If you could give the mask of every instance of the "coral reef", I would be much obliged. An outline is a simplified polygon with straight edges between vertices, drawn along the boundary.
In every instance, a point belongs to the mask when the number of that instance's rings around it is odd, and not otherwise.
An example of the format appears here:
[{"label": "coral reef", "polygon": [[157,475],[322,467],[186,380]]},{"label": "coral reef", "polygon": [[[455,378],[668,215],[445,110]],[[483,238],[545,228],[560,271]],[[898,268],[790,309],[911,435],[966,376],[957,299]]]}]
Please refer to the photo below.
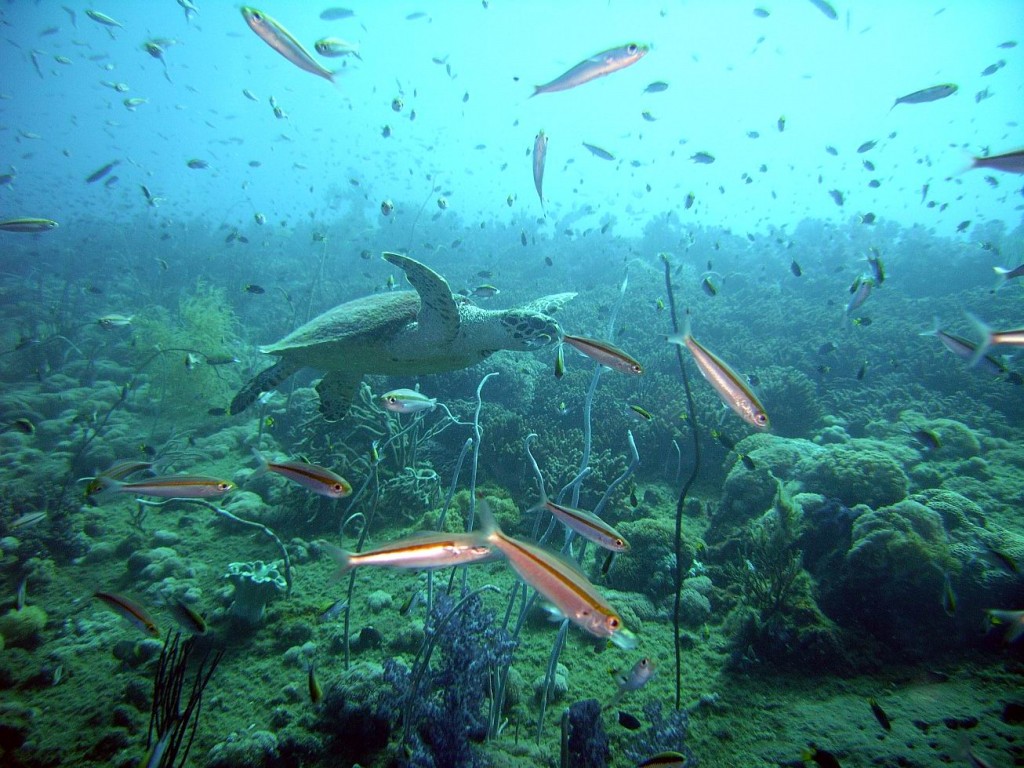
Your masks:
[{"label": "coral reef", "polygon": [[267,604],[287,589],[287,583],[281,569],[284,561],[274,561],[268,564],[260,560],[247,563],[237,562],[228,564],[228,572],[223,576],[234,585],[233,600],[227,612],[232,618],[246,625],[255,626],[262,622]]}]

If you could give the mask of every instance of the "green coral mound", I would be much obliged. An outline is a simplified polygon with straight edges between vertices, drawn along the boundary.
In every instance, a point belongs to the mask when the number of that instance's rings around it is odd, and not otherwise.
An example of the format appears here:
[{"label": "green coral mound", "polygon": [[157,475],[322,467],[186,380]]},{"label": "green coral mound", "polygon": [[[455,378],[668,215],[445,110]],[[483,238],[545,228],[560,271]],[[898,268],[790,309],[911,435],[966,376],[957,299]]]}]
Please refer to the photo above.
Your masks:
[{"label": "green coral mound", "polygon": [[886,450],[886,444],[879,441],[863,439],[853,439],[846,443],[822,446],[822,450],[808,456],[797,466],[797,476],[803,482],[805,491],[820,493],[827,497],[837,499],[850,508],[860,503],[875,508],[894,504],[907,497],[909,481],[900,464]]}]

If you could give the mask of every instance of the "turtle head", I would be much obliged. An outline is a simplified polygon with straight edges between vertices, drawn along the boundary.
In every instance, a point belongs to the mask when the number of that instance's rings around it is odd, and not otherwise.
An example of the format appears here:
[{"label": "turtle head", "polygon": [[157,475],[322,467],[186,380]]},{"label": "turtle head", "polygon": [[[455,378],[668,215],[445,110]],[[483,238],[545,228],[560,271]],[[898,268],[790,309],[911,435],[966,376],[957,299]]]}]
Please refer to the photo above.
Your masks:
[{"label": "turtle head", "polygon": [[507,349],[523,351],[537,349],[556,342],[561,336],[561,330],[557,322],[546,314],[526,309],[519,309],[506,312],[501,321],[507,339],[503,347]]}]

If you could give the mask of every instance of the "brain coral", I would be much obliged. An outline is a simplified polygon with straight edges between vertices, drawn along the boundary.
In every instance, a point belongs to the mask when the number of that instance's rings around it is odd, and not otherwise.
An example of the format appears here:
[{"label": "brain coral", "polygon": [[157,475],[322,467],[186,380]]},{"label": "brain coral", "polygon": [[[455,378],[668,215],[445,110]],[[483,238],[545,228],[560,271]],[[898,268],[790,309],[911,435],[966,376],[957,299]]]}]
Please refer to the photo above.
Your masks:
[{"label": "brain coral", "polygon": [[847,443],[821,446],[819,451],[808,454],[797,467],[796,477],[803,482],[805,491],[819,493],[828,498],[836,498],[849,508],[862,503],[873,508],[883,507],[900,501],[906,497],[908,488],[908,478],[899,464],[885,449],[885,444],[878,441],[862,439],[854,439]]}]

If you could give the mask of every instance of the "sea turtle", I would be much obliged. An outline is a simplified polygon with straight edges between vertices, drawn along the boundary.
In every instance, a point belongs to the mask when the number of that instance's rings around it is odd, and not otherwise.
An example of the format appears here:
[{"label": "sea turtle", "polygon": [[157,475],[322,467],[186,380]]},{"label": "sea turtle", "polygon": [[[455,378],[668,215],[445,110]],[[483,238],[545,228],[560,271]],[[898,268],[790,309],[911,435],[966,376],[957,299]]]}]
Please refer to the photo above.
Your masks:
[{"label": "sea turtle", "polygon": [[339,305],[308,322],[275,343],[260,348],[262,352],[279,356],[281,360],[249,381],[230,403],[230,414],[241,413],[264,392],[269,391],[302,368],[315,368],[326,372],[316,388],[320,398],[320,411],[327,421],[344,418],[364,374],[413,375],[459,370],[480,362],[499,350],[528,351],[556,342],[562,331],[550,315],[577,295],[573,293],[554,294],[509,310],[485,310],[452,293],[446,279],[411,257],[385,252],[383,258],[404,271],[415,291],[401,291],[368,296]]}]

